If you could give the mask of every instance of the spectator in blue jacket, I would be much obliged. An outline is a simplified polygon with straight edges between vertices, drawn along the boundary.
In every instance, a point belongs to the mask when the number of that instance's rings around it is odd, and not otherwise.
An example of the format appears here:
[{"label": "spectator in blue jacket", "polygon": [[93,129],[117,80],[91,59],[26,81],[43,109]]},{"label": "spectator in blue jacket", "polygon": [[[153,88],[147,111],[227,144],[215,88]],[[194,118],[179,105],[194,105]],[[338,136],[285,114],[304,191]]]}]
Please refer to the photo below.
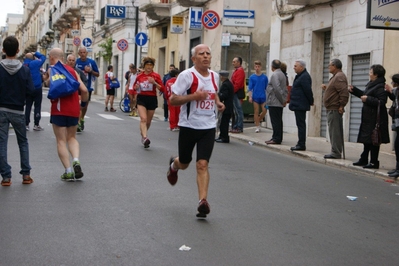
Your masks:
[{"label": "spectator in blue jacket", "polygon": [[26,126],[26,130],[29,130],[30,118],[31,110],[34,102],[34,125],[33,130],[37,131],[41,131],[44,129],[39,125],[41,117],[42,92],[42,74],[40,70],[46,59],[46,56],[38,52],[34,53],[27,53],[24,60],[23,64],[29,68],[31,73],[32,79],[35,89],[34,94],[26,98],[25,118]]},{"label": "spectator in blue jacket", "polygon": [[34,181],[30,176],[30,172],[31,168],[29,162],[29,147],[26,135],[24,109],[26,98],[34,93],[34,88],[29,68],[22,65],[16,56],[19,51],[19,41],[13,36],[7,36],[3,42],[3,51],[6,55],[6,58],[0,62],[0,172],[2,177],[1,186],[10,186],[12,174],[11,167],[7,162],[7,150],[10,122],[17,138],[20,155],[20,161],[22,180],[22,184],[30,184]]},{"label": "spectator in blue jacket", "polygon": [[310,110],[310,106],[313,106],[314,102],[311,77],[310,76],[306,69],[306,62],[302,60],[297,60],[294,65],[294,70],[297,75],[294,80],[291,91],[291,96],[289,105],[289,109],[295,113],[296,123],[298,130],[298,140],[297,145],[291,148],[292,151],[302,151],[306,150],[306,112]]}]

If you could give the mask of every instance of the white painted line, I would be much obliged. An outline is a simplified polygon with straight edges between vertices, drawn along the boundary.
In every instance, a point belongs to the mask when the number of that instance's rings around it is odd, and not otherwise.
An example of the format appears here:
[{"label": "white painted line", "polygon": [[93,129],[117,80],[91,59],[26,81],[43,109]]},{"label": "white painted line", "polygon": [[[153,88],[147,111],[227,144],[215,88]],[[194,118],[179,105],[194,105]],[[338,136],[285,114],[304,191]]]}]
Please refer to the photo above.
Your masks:
[{"label": "white painted line", "polygon": [[106,119],[113,120],[124,120],[120,118],[113,115],[103,114],[97,114],[100,116]]}]

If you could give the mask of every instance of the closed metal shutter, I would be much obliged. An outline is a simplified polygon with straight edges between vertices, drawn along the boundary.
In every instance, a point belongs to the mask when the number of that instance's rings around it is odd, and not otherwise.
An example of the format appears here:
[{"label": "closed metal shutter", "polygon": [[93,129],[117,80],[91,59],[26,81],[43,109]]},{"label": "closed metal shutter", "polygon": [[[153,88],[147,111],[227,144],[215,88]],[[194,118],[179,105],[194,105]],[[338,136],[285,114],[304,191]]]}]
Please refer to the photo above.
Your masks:
[{"label": "closed metal shutter", "polygon": [[[323,69],[323,84],[328,84],[330,75],[329,72],[329,68],[328,66],[330,62],[330,57],[331,53],[330,49],[331,37],[331,32],[329,31],[324,33],[324,48]],[[322,103],[321,117],[321,121],[320,136],[322,137],[326,137],[327,125],[327,118],[326,109]],[[323,97],[324,95],[324,90],[323,93]]]},{"label": "closed metal shutter", "polygon": [[[368,52],[367,54],[355,55],[352,58],[352,75],[351,79],[352,81],[352,85],[359,88],[359,89],[364,90],[365,86],[369,80],[370,59],[370,55]],[[357,138],[361,121],[361,116],[362,102],[359,98],[352,95],[350,101],[350,113],[349,136],[349,142],[357,142]]]}]

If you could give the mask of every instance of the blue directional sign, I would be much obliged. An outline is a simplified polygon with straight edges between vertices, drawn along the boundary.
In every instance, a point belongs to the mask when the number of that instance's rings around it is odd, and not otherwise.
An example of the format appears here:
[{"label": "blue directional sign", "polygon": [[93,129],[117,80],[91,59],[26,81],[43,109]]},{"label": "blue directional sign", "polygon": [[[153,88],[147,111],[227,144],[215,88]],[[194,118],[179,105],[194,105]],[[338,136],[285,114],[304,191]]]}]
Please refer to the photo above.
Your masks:
[{"label": "blue directional sign", "polygon": [[224,11],[224,15],[222,15],[226,18],[247,18],[254,19],[255,17],[255,11],[253,10],[235,10],[225,9]]},{"label": "blue directional sign", "polygon": [[189,29],[202,29],[202,24],[201,17],[202,19],[203,10],[201,7],[190,7],[189,16]]},{"label": "blue directional sign", "polygon": [[106,5],[106,18],[113,19],[126,19],[126,6],[114,5]]},{"label": "blue directional sign", "polygon": [[135,43],[139,46],[143,46],[147,43],[148,39],[148,38],[147,34],[143,32],[139,32],[135,37]]},{"label": "blue directional sign", "polygon": [[92,44],[92,40],[89,38],[84,38],[82,42],[83,46],[88,47],[90,47]]}]

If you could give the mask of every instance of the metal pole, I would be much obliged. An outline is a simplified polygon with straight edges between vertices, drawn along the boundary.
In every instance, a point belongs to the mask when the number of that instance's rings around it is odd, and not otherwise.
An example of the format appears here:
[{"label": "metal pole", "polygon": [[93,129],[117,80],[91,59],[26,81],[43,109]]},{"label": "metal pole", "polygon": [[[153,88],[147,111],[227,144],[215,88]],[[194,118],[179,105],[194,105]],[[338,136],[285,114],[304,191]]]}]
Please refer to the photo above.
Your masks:
[{"label": "metal pole", "polygon": [[[135,20],[135,38],[138,33],[139,13],[139,7],[136,7]],[[136,67],[140,67],[138,65],[138,58],[137,54],[138,50],[137,44],[135,42],[134,55],[134,60]]]},{"label": "metal pole", "polygon": [[341,135],[342,139],[343,159],[345,159],[345,148],[344,139],[343,124],[343,115],[341,116],[340,127]]}]

